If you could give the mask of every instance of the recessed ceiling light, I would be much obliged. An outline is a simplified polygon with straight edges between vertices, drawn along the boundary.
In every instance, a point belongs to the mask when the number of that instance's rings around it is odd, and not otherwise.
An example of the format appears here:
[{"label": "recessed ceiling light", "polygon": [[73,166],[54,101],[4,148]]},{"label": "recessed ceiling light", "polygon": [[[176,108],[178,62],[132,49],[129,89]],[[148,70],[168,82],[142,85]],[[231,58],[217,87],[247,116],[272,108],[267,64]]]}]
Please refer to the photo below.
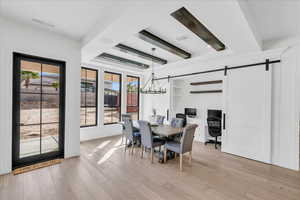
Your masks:
[{"label": "recessed ceiling light", "polygon": [[32,21],[39,24],[43,26],[47,26],[48,27],[53,28],[56,26],[54,25],[49,23],[35,18],[33,18]]}]

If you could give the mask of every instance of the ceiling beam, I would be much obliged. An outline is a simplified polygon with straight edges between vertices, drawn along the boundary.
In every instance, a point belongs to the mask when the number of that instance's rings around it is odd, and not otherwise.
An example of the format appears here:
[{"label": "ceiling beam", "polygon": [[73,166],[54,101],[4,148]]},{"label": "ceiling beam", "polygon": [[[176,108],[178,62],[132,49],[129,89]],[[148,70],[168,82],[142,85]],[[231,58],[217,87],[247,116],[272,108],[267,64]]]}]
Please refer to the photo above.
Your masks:
[{"label": "ceiling beam", "polygon": [[145,30],[141,30],[138,35],[140,39],[141,39],[151,44],[161,48],[169,52],[181,57],[185,59],[191,58],[191,54],[183,50],[178,47],[175,46],[153,34]]},{"label": "ceiling beam", "polygon": [[167,60],[160,58],[144,52],[133,48],[122,44],[119,44],[115,46],[115,48],[122,52],[123,52],[140,57],[144,59],[149,61],[153,61],[154,62],[162,65],[167,64]]},{"label": "ceiling beam", "polygon": [[103,53],[101,54],[94,59],[98,59],[114,63],[119,64],[127,65],[133,67],[135,67],[141,69],[148,69],[150,66],[146,64],[141,63],[136,61],[124,58],[110,54],[106,53]]},{"label": "ceiling beam", "polygon": [[170,14],[174,18],[188,29],[195,34],[210,46],[216,50],[216,51],[220,51],[225,50],[225,45],[212,33],[194,16],[184,7],[183,7]]}]

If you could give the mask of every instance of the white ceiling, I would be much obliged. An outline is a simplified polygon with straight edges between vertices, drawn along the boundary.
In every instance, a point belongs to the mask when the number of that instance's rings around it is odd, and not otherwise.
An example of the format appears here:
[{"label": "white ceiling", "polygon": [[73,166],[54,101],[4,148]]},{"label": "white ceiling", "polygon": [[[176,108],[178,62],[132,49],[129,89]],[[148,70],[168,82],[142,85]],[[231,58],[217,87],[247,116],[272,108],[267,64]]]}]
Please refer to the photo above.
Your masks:
[{"label": "white ceiling", "polygon": [[[0,0],[0,15],[19,21],[36,26],[38,26],[49,30],[63,34],[78,40],[82,39],[87,34],[94,29],[96,25],[100,26],[110,20],[112,21],[115,17],[119,17],[126,9],[126,4],[124,7],[124,1],[118,0],[111,1],[99,0],[98,1],[94,0]],[[51,27],[44,26],[32,21],[32,19],[37,19],[49,24],[55,25]]]},{"label": "white ceiling", "polygon": [[290,37],[299,36],[300,34],[300,0],[246,0],[250,12],[252,16],[257,29],[262,38],[262,40],[266,41],[271,40],[282,39]]},{"label": "white ceiling", "polygon": [[[0,0],[0,16],[8,18],[65,35],[82,42],[82,56],[83,62],[89,62],[98,55],[104,52],[147,64],[152,64],[147,60],[120,52],[113,47],[119,43],[150,53],[153,46],[137,37],[138,32],[145,29],[192,54],[192,57],[211,57],[221,54],[228,54],[261,51],[263,41],[285,38],[300,35],[300,0],[181,0],[154,0],[150,1],[146,0]],[[223,52],[216,52],[194,34],[170,16],[170,13],[182,7],[186,8],[226,45],[227,49]],[[157,47],[155,55],[174,63],[183,59],[162,49]],[[33,22],[33,18],[55,26],[49,27]]]},{"label": "white ceiling", "polygon": [[[185,27],[170,16],[170,13],[184,6],[210,30],[214,34],[228,47],[225,51],[234,52],[240,52],[257,51],[261,49],[260,44],[260,40],[252,31],[241,9],[237,0],[211,1],[177,1],[175,0],[170,3],[157,3],[137,5],[126,13],[120,18],[113,23],[106,29],[98,34],[92,39],[85,43],[82,49],[82,58],[87,61],[104,52],[126,56],[126,59],[130,57],[123,53],[118,53],[113,48],[117,43],[122,43],[132,47],[149,53],[153,46],[141,40],[137,36],[138,32],[145,29],[167,41],[192,54],[192,57],[205,56],[212,54],[217,55],[220,53],[210,48],[199,38]],[[156,56],[166,59],[172,63],[183,59],[157,47]],[[110,43],[102,41],[107,41],[107,39],[111,39]],[[187,39],[180,40],[183,36]],[[148,61],[143,62],[147,64]]]}]

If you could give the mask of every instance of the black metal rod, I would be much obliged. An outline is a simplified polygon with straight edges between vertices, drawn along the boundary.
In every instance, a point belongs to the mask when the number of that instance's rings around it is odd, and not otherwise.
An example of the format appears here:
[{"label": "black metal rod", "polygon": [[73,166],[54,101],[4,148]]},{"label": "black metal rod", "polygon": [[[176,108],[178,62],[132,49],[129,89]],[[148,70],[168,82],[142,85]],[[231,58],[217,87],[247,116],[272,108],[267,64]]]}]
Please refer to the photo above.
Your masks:
[{"label": "black metal rod", "polygon": [[227,129],[226,128],[226,115],[227,114],[223,113],[223,130]]},{"label": "black metal rod", "polygon": [[[213,72],[226,71],[234,69],[238,69],[243,68],[252,67],[260,65],[265,65],[268,63],[266,62],[261,62],[259,63],[250,64],[246,65],[243,65],[231,67],[217,68],[218,69],[204,71],[191,73],[184,74],[178,75],[169,76],[153,79],[156,80],[161,80],[175,78],[189,76],[201,74],[211,73]],[[276,60],[272,61],[269,61],[268,64],[272,64],[281,62],[281,60]]]}]

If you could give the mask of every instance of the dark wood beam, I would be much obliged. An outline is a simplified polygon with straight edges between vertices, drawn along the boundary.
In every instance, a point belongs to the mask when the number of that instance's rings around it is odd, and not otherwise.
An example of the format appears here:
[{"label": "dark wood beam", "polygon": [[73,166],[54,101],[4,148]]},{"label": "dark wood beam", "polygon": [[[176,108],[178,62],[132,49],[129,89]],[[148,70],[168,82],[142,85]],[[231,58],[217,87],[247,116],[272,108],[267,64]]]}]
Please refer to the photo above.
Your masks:
[{"label": "dark wood beam", "polygon": [[144,52],[133,48],[125,45],[123,44],[119,44],[115,46],[115,48],[122,52],[123,52],[137,56],[147,60],[152,61],[154,62],[162,65],[167,64],[167,60],[160,58]]},{"label": "dark wood beam", "polygon": [[106,53],[103,53],[96,57],[96,59],[106,60],[105,61],[116,63],[118,64],[122,64],[134,67],[141,69],[148,69],[150,66],[146,64],[141,63],[136,61],[124,58],[110,54]]},{"label": "dark wood beam", "polygon": [[168,42],[151,33],[145,30],[141,30],[138,35],[140,39],[141,39],[149,43],[165,50],[176,55],[181,57],[185,59],[191,58],[191,54]]},{"label": "dark wood beam", "polygon": [[225,45],[212,33],[195,17],[185,8],[183,7],[170,14],[173,17],[179,22],[200,38],[210,46],[216,50],[217,51],[221,51],[225,49]]}]

